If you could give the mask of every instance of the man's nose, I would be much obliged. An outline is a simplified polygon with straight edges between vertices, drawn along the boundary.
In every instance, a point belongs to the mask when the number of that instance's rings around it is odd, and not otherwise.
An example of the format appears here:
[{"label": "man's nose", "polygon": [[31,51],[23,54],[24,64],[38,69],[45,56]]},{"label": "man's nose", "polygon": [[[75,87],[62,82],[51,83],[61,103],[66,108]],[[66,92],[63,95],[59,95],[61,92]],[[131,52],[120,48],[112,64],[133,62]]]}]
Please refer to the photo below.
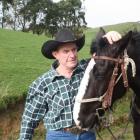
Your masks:
[{"label": "man's nose", "polygon": [[75,57],[75,53],[76,54],[74,51],[70,51],[70,55],[71,57]]}]

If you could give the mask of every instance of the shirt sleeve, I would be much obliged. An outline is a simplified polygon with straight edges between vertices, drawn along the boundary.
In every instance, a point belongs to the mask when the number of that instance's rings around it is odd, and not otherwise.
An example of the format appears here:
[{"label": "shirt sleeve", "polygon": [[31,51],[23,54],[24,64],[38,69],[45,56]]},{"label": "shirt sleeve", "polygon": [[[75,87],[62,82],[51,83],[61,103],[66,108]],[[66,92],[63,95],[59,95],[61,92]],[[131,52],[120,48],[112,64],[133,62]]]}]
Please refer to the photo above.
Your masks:
[{"label": "shirt sleeve", "polygon": [[38,85],[35,81],[29,89],[28,94],[26,101],[25,108],[23,113],[21,125],[20,136],[19,140],[31,140],[34,132],[34,130],[38,125],[40,121],[41,120],[42,120],[44,116],[48,109],[47,104],[45,100],[44,93],[43,85],[39,84],[39,87]]}]

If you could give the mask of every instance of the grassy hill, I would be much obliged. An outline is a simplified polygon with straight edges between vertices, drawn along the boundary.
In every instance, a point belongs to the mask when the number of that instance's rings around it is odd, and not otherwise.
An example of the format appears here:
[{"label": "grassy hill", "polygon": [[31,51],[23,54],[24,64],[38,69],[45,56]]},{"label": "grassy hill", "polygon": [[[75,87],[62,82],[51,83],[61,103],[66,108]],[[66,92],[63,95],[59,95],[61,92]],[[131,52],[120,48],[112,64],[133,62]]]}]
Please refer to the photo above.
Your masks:
[{"label": "grassy hill", "polygon": [[[41,51],[40,52],[43,42],[51,38],[41,35],[43,36],[34,35],[30,33],[23,33],[23,32],[0,29],[0,110],[7,109],[8,106],[15,104],[19,101],[25,99],[27,93],[28,87],[31,83],[34,80],[40,75],[45,72],[50,68],[50,65],[53,60],[49,60],[42,56]],[[87,28],[89,29],[85,30],[86,40],[85,46],[79,53],[79,57],[80,59],[89,57],[89,51],[91,40],[96,37],[95,36],[99,29],[100,28],[91,29],[93,28]],[[113,30],[119,31],[122,34],[126,33],[128,30],[132,30],[136,28],[140,31],[140,23],[124,23],[122,24],[112,25],[104,27],[106,31]],[[114,115],[118,118],[118,122],[123,122],[127,121],[123,118],[128,114],[129,106],[129,99],[128,97],[120,103],[119,101],[120,106],[117,105],[116,112],[117,110],[117,115]],[[7,118],[4,117],[6,122],[8,117],[11,120],[19,120],[19,114],[20,116],[24,108],[22,108],[18,114],[14,112],[15,113],[11,115],[7,110],[8,115],[9,114]],[[105,136],[107,135],[106,131],[102,131],[104,137]],[[15,122],[18,128],[17,133],[19,130],[19,123]],[[4,130],[0,128],[0,136],[3,131]],[[118,131],[118,128],[114,128],[114,132]],[[128,136],[132,140],[132,135]],[[11,126],[11,124],[9,120],[9,125]],[[120,128],[123,125],[119,125]],[[11,135],[15,135],[13,132]],[[2,125],[3,127],[3,122],[0,126]],[[37,135],[37,140],[38,138],[38,133]],[[120,117],[122,120],[120,121]],[[126,106],[126,108],[123,107]],[[43,133],[43,131],[40,132]]]},{"label": "grassy hill", "polygon": [[0,38],[1,42],[0,49],[0,108],[6,107],[8,103],[13,103],[21,98],[26,95],[26,92],[29,85],[33,80],[34,79],[43,72],[47,70],[50,63],[50,61],[45,59],[42,55],[41,56],[40,50],[42,43],[48,39],[47,37],[43,36],[39,36],[28,33],[18,32],[9,30],[1,29],[0,30]]},{"label": "grassy hill", "polygon": [[[5,108],[6,108],[8,104],[13,104],[17,101],[20,100],[25,97],[29,86],[31,82],[41,74],[49,69],[51,62],[51,60],[45,59],[42,55],[40,51],[42,44],[50,37],[34,35],[31,33],[25,33],[21,32],[2,29],[0,29],[0,38],[1,42],[0,49],[0,109]],[[79,54],[79,58],[81,59],[82,58],[89,57],[89,49],[91,41],[95,36],[99,29],[100,28],[96,28],[94,29],[90,28],[86,30],[85,31],[86,37],[86,41],[85,46]],[[114,30],[118,31],[123,34],[124,33],[131,29],[137,28],[140,29],[140,24],[138,23],[125,23],[121,24],[113,25],[103,27],[107,30],[105,31]]]}]

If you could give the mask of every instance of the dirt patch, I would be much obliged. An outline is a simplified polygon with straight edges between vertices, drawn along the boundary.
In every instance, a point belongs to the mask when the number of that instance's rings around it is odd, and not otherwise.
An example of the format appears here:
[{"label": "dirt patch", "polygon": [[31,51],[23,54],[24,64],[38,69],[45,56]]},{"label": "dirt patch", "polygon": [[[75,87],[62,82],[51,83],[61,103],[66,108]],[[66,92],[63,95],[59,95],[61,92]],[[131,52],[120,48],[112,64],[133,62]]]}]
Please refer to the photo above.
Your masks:
[{"label": "dirt patch", "polygon": [[[0,140],[17,140],[19,136],[20,126],[22,114],[23,114],[24,106],[25,101],[21,101],[16,104],[17,105],[12,105],[8,107],[8,109],[1,111],[0,112]],[[121,134],[123,132],[121,131],[125,128],[125,125],[124,125],[122,130],[122,128],[121,128],[118,126],[126,123],[127,118],[128,117],[124,116],[123,117],[116,120],[114,125],[113,128],[112,126],[113,132],[116,136]],[[42,121],[39,126],[35,131],[35,136],[34,134],[33,140],[44,140],[45,136],[45,132],[44,127]],[[127,130],[127,133],[124,135],[127,137],[123,139],[131,140],[133,139],[132,126],[131,122],[130,125]],[[106,140],[112,140],[112,138],[110,134],[106,130],[101,133],[102,137]],[[98,140],[98,136],[97,139]]]},{"label": "dirt patch", "polygon": [[0,111],[0,139],[3,140],[15,139],[15,136],[18,136],[19,130],[20,128],[21,118],[23,111],[24,105],[23,101],[21,101],[16,105],[11,105],[8,109]]},{"label": "dirt patch", "polygon": [[[22,115],[23,113],[25,101],[22,100],[20,101],[14,105],[10,105],[8,108],[8,109],[0,111],[0,140],[17,140],[19,137],[20,128]],[[43,140],[44,138],[45,132],[43,124],[43,123],[42,121],[36,130],[35,129],[34,140],[39,140],[37,139]]]}]

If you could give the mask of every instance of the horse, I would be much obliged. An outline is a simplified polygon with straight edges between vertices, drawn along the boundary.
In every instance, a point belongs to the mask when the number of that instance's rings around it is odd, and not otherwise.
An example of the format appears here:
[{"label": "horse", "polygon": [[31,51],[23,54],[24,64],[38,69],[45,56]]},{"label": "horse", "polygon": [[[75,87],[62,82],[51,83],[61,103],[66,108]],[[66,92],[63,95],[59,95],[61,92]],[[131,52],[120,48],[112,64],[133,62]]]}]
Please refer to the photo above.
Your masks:
[{"label": "horse", "polygon": [[[130,31],[124,35],[121,39],[116,42],[109,44],[108,39],[104,38],[105,32],[103,28],[101,28],[97,35],[95,40],[91,44],[90,54],[96,54],[91,59],[89,63],[91,63],[89,67],[88,74],[88,79],[84,89],[82,84],[81,91],[77,95],[75,99],[74,112],[73,111],[74,116],[74,120],[77,126],[86,129],[91,129],[99,124],[100,109],[106,109],[112,107],[115,101],[123,97],[127,90],[128,85],[134,92],[135,97],[132,104],[131,113],[133,120],[133,131],[135,140],[139,140],[140,138],[140,81],[140,32],[136,31]],[[80,94],[83,89],[84,92],[80,98]],[[132,60],[127,62],[126,60]]]}]

